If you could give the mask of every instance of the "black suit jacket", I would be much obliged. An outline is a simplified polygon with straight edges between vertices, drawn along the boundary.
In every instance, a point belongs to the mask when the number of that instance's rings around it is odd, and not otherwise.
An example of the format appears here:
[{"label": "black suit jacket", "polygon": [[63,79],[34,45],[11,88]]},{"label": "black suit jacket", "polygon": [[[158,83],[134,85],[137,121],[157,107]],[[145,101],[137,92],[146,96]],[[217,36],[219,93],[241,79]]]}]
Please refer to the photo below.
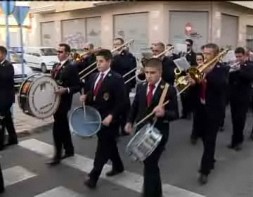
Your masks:
[{"label": "black suit jacket", "polygon": [[168,57],[166,55],[162,60],[162,78],[163,80],[171,85],[173,85],[175,80],[175,75],[174,70],[176,67],[175,63]]},{"label": "black suit jacket", "polygon": [[[136,59],[131,53],[124,51],[120,54],[118,54],[114,56],[111,64],[111,69],[116,72],[120,74],[122,76],[126,74],[128,72],[132,70],[137,67],[136,60]],[[136,83],[135,77],[132,81],[127,84],[128,90],[130,93],[132,87],[133,88],[134,88]],[[124,81],[126,81],[132,77],[135,76],[135,72],[130,73],[132,74],[127,75],[127,77],[124,77]]]},{"label": "black suit jacket", "polygon": [[14,78],[14,68],[13,66],[9,61],[5,60],[1,66],[0,64],[0,114],[2,113],[6,113],[6,111],[10,109],[15,100]]},{"label": "black suit jacket", "polygon": [[[228,82],[229,71],[228,67],[223,64],[219,63],[217,63],[213,70],[206,75],[207,84],[206,89],[206,96],[205,100],[206,104],[205,105],[207,113],[212,119],[221,119],[224,112],[224,108],[226,104],[226,89]],[[199,84],[195,84],[197,85],[194,87],[197,94],[196,104],[197,108],[200,104],[200,92],[201,88]]]},{"label": "black suit jacket", "polygon": [[68,59],[64,64],[61,69],[55,77],[54,75],[56,66],[53,68],[52,73],[53,78],[55,79],[58,85],[64,87],[69,88],[70,92],[62,95],[61,98],[60,104],[58,110],[66,111],[70,110],[71,107],[73,94],[79,91],[80,91],[81,86],[80,85],[80,81],[77,69],[75,66],[74,67]]},{"label": "black suit jacket", "polygon": [[191,52],[183,53],[179,53],[179,55],[180,57],[185,56],[186,60],[188,61],[191,66],[197,66],[196,57],[196,53],[193,51],[189,51]]},{"label": "black suit jacket", "polygon": [[87,95],[86,104],[92,106],[98,110],[100,114],[102,119],[104,119],[107,115],[111,114],[113,117],[113,123],[117,123],[119,116],[123,111],[126,103],[125,99],[127,98],[126,95],[125,87],[123,78],[117,73],[110,70],[106,76],[104,78],[101,86],[96,97],[94,97],[94,87],[97,77],[99,77],[99,73],[95,73],[91,75],[91,76],[87,82],[84,87],[84,93]]},{"label": "black suit jacket", "polygon": [[251,90],[251,85],[253,81],[253,62],[245,62],[245,64],[243,65],[241,65],[241,69],[237,71],[233,72],[230,72],[229,77],[229,88],[230,100],[239,102],[242,104],[246,104],[247,106],[250,100]]},{"label": "black suit jacket", "polygon": [[[152,101],[151,105],[147,108],[147,102],[146,98],[148,85],[146,81],[140,84],[138,84],[135,97],[128,117],[128,122],[134,123],[139,121],[152,112],[154,108],[158,105],[160,98],[165,86],[165,81],[162,80],[155,91]],[[170,102],[166,105],[165,106],[165,116],[161,118],[158,118],[155,127],[159,129],[163,135],[168,135],[169,125],[169,121],[171,121],[177,119],[179,115],[178,110],[178,105],[177,100],[176,89],[172,86],[170,85],[167,92],[164,102],[168,100],[170,100]],[[148,122],[152,122],[153,118],[154,117],[151,117],[145,122],[139,126],[138,125],[137,131]]]}]

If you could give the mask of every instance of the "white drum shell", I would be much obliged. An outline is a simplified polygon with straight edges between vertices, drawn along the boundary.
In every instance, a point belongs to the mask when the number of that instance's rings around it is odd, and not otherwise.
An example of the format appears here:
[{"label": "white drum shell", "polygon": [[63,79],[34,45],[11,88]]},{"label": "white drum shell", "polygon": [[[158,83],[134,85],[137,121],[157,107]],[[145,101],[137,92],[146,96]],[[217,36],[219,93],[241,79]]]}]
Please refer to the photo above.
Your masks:
[{"label": "white drum shell", "polygon": [[126,152],[133,160],[144,161],[148,156],[152,154],[152,153],[156,148],[159,144],[162,138],[162,136],[159,130],[149,124],[146,124],[138,131],[130,141],[127,146]]},{"label": "white drum shell", "polygon": [[[41,74],[36,74],[27,78],[22,84],[20,88],[18,102],[19,100],[19,105],[23,112],[27,114],[35,117],[40,119],[44,119],[49,117],[53,115],[55,113],[59,106],[60,102],[60,96],[56,95],[54,91],[58,90],[58,86],[54,79],[50,78],[52,77],[47,75]],[[24,88],[28,88],[25,91]]]}]

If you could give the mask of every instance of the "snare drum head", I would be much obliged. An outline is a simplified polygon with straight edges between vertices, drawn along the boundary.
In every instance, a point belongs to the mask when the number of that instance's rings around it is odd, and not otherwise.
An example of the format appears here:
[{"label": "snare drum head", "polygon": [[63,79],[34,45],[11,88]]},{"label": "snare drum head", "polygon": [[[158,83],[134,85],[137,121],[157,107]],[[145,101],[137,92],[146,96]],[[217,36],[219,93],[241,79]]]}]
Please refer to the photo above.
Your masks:
[{"label": "snare drum head", "polygon": [[94,135],[100,130],[101,124],[101,117],[98,111],[94,108],[89,106],[85,106],[85,113],[83,107],[79,107],[77,108],[70,114],[69,119],[69,124],[71,132],[81,137],[89,137]]},{"label": "snare drum head", "polygon": [[38,75],[33,75],[32,78],[31,78],[27,80],[32,81],[30,89],[28,93],[28,102],[30,110],[30,113],[36,117],[42,119],[47,118],[51,116],[55,113],[59,106],[60,100],[60,96],[56,95],[54,91],[58,90],[58,86],[56,82],[49,76],[40,74],[36,74]]}]

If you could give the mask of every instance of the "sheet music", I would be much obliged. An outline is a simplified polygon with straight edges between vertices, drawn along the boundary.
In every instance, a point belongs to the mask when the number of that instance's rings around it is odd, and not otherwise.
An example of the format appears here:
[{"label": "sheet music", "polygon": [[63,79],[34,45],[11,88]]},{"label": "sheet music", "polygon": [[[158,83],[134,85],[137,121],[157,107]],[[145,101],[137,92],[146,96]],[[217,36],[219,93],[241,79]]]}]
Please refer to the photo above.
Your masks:
[{"label": "sheet music", "polygon": [[174,62],[178,68],[178,69],[182,71],[185,70],[186,70],[190,68],[190,64],[188,62],[185,57],[180,57],[182,58],[175,59]]}]

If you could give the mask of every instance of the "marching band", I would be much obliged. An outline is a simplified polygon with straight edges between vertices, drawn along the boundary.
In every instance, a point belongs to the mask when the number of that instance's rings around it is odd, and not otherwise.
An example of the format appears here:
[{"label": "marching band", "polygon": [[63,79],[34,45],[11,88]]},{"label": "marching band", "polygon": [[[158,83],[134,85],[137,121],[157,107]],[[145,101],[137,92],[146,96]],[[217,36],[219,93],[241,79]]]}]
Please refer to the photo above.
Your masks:
[{"label": "marching band", "polygon": [[[144,162],[144,172],[143,197],[162,197],[162,184],[158,162],[169,138],[170,122],[179,119],[178,99],[180,95],[183,107],[182,118],[188,118],[192,111],[193,117],[192,132],[190,138],[192,144],[196,144],[199,138],[203,143],[203,151],[200,163],[198,182],[205,185],[208,181],[208,176],[215,167],[215,154],[217,134],[220,128],[224,123],[225,110],[228,97],[231,111],[233,130],[231,141],[228,147],[237,151],[241,150],[244,137],[243,133],[247,113],[250,103],[253,78],[253,63],[247,57],[247,53],[243,47],[236,48],[234,52],[236,59],[233,63],[222,62],[223,57],[227,55],[228,49],[221,50],[215,43],[208,43],[201,47],[202,53],[195,53],[192,48],[194,42],[190,39],[185,39],[187,49],[185,53],[174,54],[171,49],[175,48],[170,44],[166,46],[163,42],[152,43],[152,58],[143,59],[141,68],[138,68],[137,59],[130,51],[129,45],[134,42],[126,42],[121,38],[114,38],[114,50],[102,49],[94,49],[93,43],[88,43],[85,47],[86,53],[78,57],[72,63],[69,58],[71,50],[70,45],[63,43],[59,44],[58,53],[59,64],[56,64],[51,73],[51,78],[56,81],[59,89],[50,89],[60,100],[56,110],[52,114],[54,118],[53,135],[55,150],[54,157],[47,163],[52,166],[56,166],[63,159],[74,155],[74,147],[71,137],[71,132],[73,128],[69,126],[68,113],[71,107],[73,95],[77,92],[81,93],[80,99],[82,112],[78,114],[79,121],[90,121],[89,127],[81,128],[83,137],[89,137],[88,133],[97,134],[97,144],[93,167],[84,183],[88,188],[95,188],[103,168],[108,161],[112,160],[112,170],[106,173],[107,176],[114,176],[123,172],[124,168],[117,146],[117,138],[120,132],[124,135],[136,132],[127,146],[128,154],[137,160]],[[0,47],[0,58],[1,62],[0,69],[0,136],[4,135],[4,129],[8,123],[12,123],[9,111],[13,101],[12,86],[8,90],[1,86],[9,79],[12,83],[10,72],[9,78],[3,69],[9,67],[11,72],[11,67],[5,57],[1,59],[1,54],[6,54],[6,49]],[[177,67],[175,61],[179,58],[185,58],[191,66],[187,69]],[[10,129],[9,136],[9,144],[17,144],[15,129]],[[0,172],[0,192],[4,190],[2,174]],[[86,106],[97,112],[98,116],[90,115]],[[129,95],[131,91],[135,91],[135,95],[131,104]],[[94,131],[90,130],[94,124],[99,125]],[[4,147],[2,137],[0,147]],[[141,80],[137,80],[139,76],[143,76]],[[66,151],[62,155],[62,149]],[[176,72],[177,68],[180,72]]]}]

